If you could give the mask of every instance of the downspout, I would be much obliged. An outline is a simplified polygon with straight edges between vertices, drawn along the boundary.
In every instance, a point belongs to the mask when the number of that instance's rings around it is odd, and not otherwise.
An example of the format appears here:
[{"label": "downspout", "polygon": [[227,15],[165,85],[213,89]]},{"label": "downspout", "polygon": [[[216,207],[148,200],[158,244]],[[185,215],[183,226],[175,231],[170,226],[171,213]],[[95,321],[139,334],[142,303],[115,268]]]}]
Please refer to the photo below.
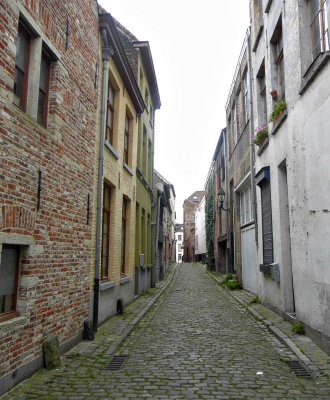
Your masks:
[{"label": "downspout", "polygon": [[96,232],[95,255],[95,264],[94,287],[93,321],[93,331],[97,333],[99,308],[99,289],[100,257],[101,230],[102,208],[103,171],[103,156],[104,142],[105,120],[105,108],[107,85],[107,72],[108,62],[113,53],[113,49],[108,44],[106,33],[106,29],[102,27],[101,33],[104,45],[102,47],[102,78],[101,109],[101,113],[99,149],[98,170],[97,199],[97,209]]},{"label": "downspout", "polygon": [[[151,264],[153,264],[152,275],[152,279],[151,286],[154,287],[156,282],[155,281],[156,272],[155,274],[156,263],[156,254],[155,256],[156,249],[155,240],[156,240],[155,236],[156,236],[154,231],[155,229],[155,224],[152,224],[151,241]],[[155,119],[155,112],[153,109],[153,129],[152,156],[152,169],[151,180],[152,178],[151,186],[152,190],[151,203],[152,211],[151,215],[153,216],[155,207],[156,206],[154,196],[154,154],[155,142],[154,144],[155,137],[154,133]],[[156,222],[158,217],[159,216],[156,216]]]},{"label": "downspout", "polygon": [[[226,149],[227,143],[227,129],[225,129],[224,134],[224,149],[225,169],[225,175],[226,195],[226,207],[227,211],[229,209],[228,204],[228,197],[229,189],[228,191],[227,172],[227,153]],[[226,271],[228,274],[229,270],[229,254],[230,244],[229,223],[229,212],[226,212],[226,245],[227,249],[226,254]]]},{"label": "downspout", "polygon": [[254,146],[252,142],[254,123],[253,114],[252,91],[252,73],[251,64],[250,41],[250,28],[248,28],[247,35],[247,52],[248,62],[249,82],[250,86],[249,95],[249,109],[250,119],[249,132],[250,138],[249,136],[250,142],[250,168],[251,176],[250,174],[251,199],[251,203],[253,206],[253,211],[254,215],[253,216],[255,224],[255,237],[256,245],[258,242],[258,232],[256,206],[255,194],[254,165]]}]

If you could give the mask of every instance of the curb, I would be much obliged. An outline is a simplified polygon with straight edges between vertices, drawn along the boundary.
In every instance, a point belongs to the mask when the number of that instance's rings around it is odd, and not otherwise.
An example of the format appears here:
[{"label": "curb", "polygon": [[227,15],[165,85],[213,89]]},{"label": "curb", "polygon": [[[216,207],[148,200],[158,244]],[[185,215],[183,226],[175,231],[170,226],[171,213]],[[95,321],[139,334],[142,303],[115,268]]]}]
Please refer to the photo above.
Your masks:
[{"label": "curb", "polygon": [[115,352],[121,344],[129,335],[142,318],[158,299],[160,296],[167,288],[172,281],[174,274],[177,270],[178,264],[176,263],[169,275],[167,279],[165,284],[161,287],[159,291],[147,304],[138,314],[134,319],[130,321],[122,334],[116,342],[104,353],[108,356],[110,356],[115,353]]},{"label": "curb", "polygon": [[[268,330],[290,349],[302,363],[312,370],[317,370],[313,363],[287,335],[270,321],[266,320],[263,316],[242,300],[233,293],[228,290],[223,289],[228,295],[236,300],[241,306],[245,307],[254,318],[261,322],[265,324]],[[211,274],[207,271],[206,267],[200,266],[203,271],[207,273],[207,275],[220,284],[221,280],[218,279]]]}]

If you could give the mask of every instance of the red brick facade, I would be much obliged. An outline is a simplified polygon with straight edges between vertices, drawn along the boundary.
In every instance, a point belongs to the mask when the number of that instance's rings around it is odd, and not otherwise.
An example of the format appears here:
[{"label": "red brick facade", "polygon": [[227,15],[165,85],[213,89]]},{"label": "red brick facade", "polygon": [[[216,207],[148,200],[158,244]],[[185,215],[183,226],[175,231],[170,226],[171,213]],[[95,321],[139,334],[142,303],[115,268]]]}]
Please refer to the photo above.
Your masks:
[{"label": "red brick facade", "polygon": [[[19,245],[20,256],[16,311],[20,314],[14,318],[4,318],[0,313],[0,380],[32,360],[40,360],[43,342],[48,335],[57,334],[61,345],[81,335],[84,320],[88,314],[91,225],[88,221],[88,204],[93,188],[94,140],[96,132],[97,89],[94,85],[96,66],[99,62],[98,55],[98,20],[97,3],[93,0],[67,1],[28,0],[19,2],[0,0],[1,33],[0,46],[0,242],[0,253],[5,244]],[[42,48],[46,50],[51,59],[50,70],[48,119],[46,128],[39,124],[29,106],[33,107],[33,99],[28,95],[26,113],[13,103],[17,33],[20,19],[31,32],[31,41],[42,41]],[[7,387],[16,382],[11,378],[5,382]],[[31,52],[30,61],[36,54]]]}]

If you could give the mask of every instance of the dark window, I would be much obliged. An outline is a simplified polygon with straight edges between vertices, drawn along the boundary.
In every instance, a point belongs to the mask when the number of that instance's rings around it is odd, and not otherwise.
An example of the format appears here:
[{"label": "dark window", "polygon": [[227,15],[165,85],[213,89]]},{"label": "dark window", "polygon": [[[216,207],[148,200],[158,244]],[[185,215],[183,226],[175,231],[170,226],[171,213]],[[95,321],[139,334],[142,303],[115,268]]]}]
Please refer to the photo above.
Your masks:
[{"label": "dark window", "polygon": [[124,161],[128,166],[129,164],[129,119],[127,115],[126,114],[125,120],[125,124],[124,141]]},{"label": "dark window", "polygon": [[16,312],[17,292],[18,287],[19,265],[19,247],[10,245],[3,244],[2,249],[1,255],[0,274],[0,320],[10,317],[11,313]]},{"label": "dark window", "polygon": [[310,49],[312,62],[316,59],[319,54],[329,50],[329,37],[327,17],[327,0],[309,0],[309,21],[310,43]]},{"label": "dark window", "polygon": [[277,93],[280,99],[285,99],[285,86],[284,63],[283,43],[282,28],[282,19],[280,18],[277,24],[273,35],[271,40],[273,49],[273,54],[275,65],[275,72],[277,80]]},{"label": "dark window", "polygon": [[125,276],[125,262],[126,262],[125,258],[126,248],[127,228],[127,201],[124,197],[123,199],[122,210],[122,226],[121,245],[121,274]]},{"label": "dark window", "polygon": [[14,103],[26,111],[27,99],[28,77],[29,63],[30,49],[30,45],[31,37],[25,28],[20,24],[18,30],[17,42],[16,47],[16,61],[15,65],[14,88]]},{"label": "dark window", "polygon": [[105,139],[113,146],[113,129],[114,109],[114,90],[109,80],[108,86],[108,90],[107,109],[107,116],[106,131],[106,135]]},{"label": "dark window", "polygon": [[110,236],[110,218],[111,196],[111,187],[107,185],[104,185],[103,202],[103,210],[102,233],[102,248],[101,271],[101,279],[105,279],[108,278],[109,262],[109,258]]},{"label": "dark window", "polygon": [[264,61],[263,61],[259,70],[257,74],[258,90],[258,112],[260,120],[260,122],[265,123],[267,122],[267,106],[266,91],[266,87],[265,70]]},{"label": "dark window", "polygon": [[273,263],[273,245],[272,222],[271,199],[271,194],[270,183],[268,179],[264,179],[260,186],[261,190],[262,216],[262,225],[263,247],[263,264],[269,264]]},{"label": "dark window", "polygon": [[48,99],[49,97],[49,88],[50,66],[50,59],[44,51],[42,54],[40,69],[39,92],[38,104],[37,117],[37,121],[41,124],[45,126],[47,125]]}]

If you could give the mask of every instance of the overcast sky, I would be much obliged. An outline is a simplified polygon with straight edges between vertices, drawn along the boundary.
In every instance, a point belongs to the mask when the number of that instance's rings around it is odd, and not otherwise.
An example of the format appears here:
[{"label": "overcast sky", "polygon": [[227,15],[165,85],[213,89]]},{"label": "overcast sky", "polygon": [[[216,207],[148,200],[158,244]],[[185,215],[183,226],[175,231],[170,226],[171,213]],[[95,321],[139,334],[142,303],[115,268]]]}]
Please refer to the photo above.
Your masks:
[{"label": "overcast sky", "polygon": [[149,41],[153,58],[159,89],[162,107],[155,114],[155,169],[175,186],[177,222],[182,223],[182,207],[184,199],[188,197],[196,190],[204,190],[204,186],[220,132],[225,125],[225,105],[240,51],[249,23],[248,0],[126,0],[99,0],[100,4],[115,18],[141,41]]}]

